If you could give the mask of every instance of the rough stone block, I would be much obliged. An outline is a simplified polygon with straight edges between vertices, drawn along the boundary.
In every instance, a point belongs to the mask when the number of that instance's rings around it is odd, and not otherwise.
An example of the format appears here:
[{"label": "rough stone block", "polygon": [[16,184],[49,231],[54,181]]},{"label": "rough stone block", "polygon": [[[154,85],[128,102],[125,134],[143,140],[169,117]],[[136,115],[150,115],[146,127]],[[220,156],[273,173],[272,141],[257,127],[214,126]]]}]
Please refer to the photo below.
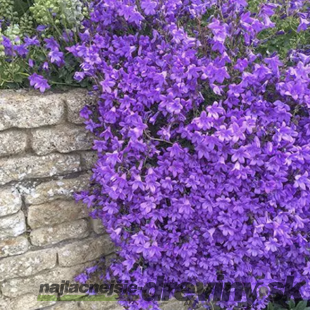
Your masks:
[{"label": "rough stone block", "polygon": [[52,181],[43,183],[34,188],[26,197],[26,203],[31,204],[41,204],[49,201],[53,201],[57,199],[72,199],[73,193],[78,192],[86,188],[89,182],[89,177],[90,177],[87,173],[86,175],[82,175],[72,179],[65,179]]},{"label": "rough stone block", "polygon": [[57,301],[38,301],[38,296],[33,294],[27,294],[15,299],[11,302],[11,305],[12,309],[17,310],[32,310],[41,309],[50,306],[54,305]]},{"label": "rough stone block", "polygon": [[15,297],[20,296],[26,294],[34,294],[38,295],[40,290],[40,285],[48,283],[49,284],[60,284],[62,280],[74,282],[74,277],[81,273],[88,267],[92,266],[95,263],[93,262],[86,264],[80,264],[76,266],[67,268],[60,268],[58,267],[52,270],[40,273],[31,277],[10,279],[6,281],[2,284],[2,294],[7,297]]},{"label": "rough stone block", "polygon": [[[95,302],[85,301],[81,301],[80,305],[80,309],[83,310],[124,310],[124,307],[121,306],[117,303],[119,302],[108,301],[104,302],[104,307],[102,303],[103,302]],[[177,308],[173,310],[180,310]]]},{"label": "rough stone block", "polygon": [[93,97],[89,95],[87,90],[80,89],[76,89],[68,92],[65,95],[65,101],[67,106],[68,116],[68,121],[72,123],[79,124],[83,124],[85,120],[81,117],[80,116],[80,112],[82,108],[86,105],[92,104],[94,102],[94,98]]},{"label": "rough stone block", "polygon": [[37,92],[31,92],[1,91],[0,106],[0,130],[14,127],[21,128],[34,128],[46,125],[51,125],[59,123],[62,121],[64,114],[64,104],[63,97],[56,94],[47,94],[42,95]]},{"label": "rough stone block", "polygon": [[28,216],[27,220],[29,226],[33,229],[39,228],[45,226],[51,226],[65,222],[73,221],[79,219],[83,218],[88,217],[89,212],[86,205],[82,203],[68,200],[57,200],[52,202],[39,205],[35,205],[29,206],[28,211]]},{"label": "rough stone block", "polygon": [[106,232],[104,227],[100,219],[95,219],[91,218],[90,221],[91,219],[91,224],[94,231],[94,232],[98,234],[102,234]]},{"label": "rough stone block", "polygon": [[81,152],[81,162],[83,170],[91,170],[95,165],[97,161],[97,153],[94,151],[83,151],[85,152]]},{"label": "rough stone block", "polygon": [[17,277],[26,277],[40,272],[44,270],[51,269],[56,265],[56,249],[44,249],[46,250],[35,251],[29,252],[25,254],[7,258],[0,260],[0,281],[7,279],[11,279]]},{"label": "rough stone block", "polygon": [[24,132],[15,130],[11,130],[13,131],[0,132],[0,156],[5,156],[18,154],[22,152],[26,149],[27,145],[27,134]]},{"label": "rough stone block", "polygon": [[65,240],[72,239],[86,238],[89,234],[88,224],[87,220],[82,219],[77,221],[64,223],[51,227],[46,227],[37,229],[32,231],[30,235],[30,239],[32,244],[36,246],[41,246],[55,244]]},{"label": "rough stone block", "polygon": [[24,213],[21,211],[17,212],[19,213],[2,218],[0,218],[0,239],[3,239],[11,237],[15,237],[20,235],[26,231],[26,226]]},{"label": "rough stone block", "polygon": [[9,298],[1,297],[0,298],[0,310],[13,310],[11,306],[11,300]]},{"label": "rough stone block", "polygon": [[51,310],[77,310],[82,309],[79,307],[79,303],[75,301],[69,302],[65,302],[61,301],[63,302],[58,302],[50,308],[48,309]]},{"label": "rough stone block", "polygon": [[183,310],[187,310],[188,308],[188,306],[186,306],[185,302],[174,300],[170,300],[166,302],[162,302],[160,305],[160,308],[163,310],[176,310],[174,309]]},{"label": "rough stone block", "polygon": [[84,240],[69,244],[59,248],[58,250],[59,266],[73,266],[82,263],[94,260],[100,257],[100,256],[109,254],[114,251],[114,246],[111,241],[108,235],[104,235],[97,238]]},{"label": "rough stone block", "polygon": [[78,171],[80,170],[80,157],[76,155],[51,154],[46,156],[35,156],[29,155],[25,157],[17,158],[5,158],[0,160],[0,183],[2,185],[11,181],[18,181],[26,179],[46,177]]},{"label": "rough stone block", "polygon": [[22,203],[21,196],[17,190],[13,188],[1,188],[0,191],[0,217],[5,216],[16,213],[21,209]]},{"label": "rough stone block", "polygon": [[32,148],[36,154],[41,155],[45,155],[54,151],[57,151],[61,153],[68,153],[73,151],[82,150],[88,150],[92,148],[93,136],[88,132],[87,132],[83,126],[79,126],[66,124],[53,127],[49,128],[37,129],[32,131]]},{"label": "rough stone block", "polygon": [[16,238],[10,238],[2,240],[0,240],[0,258],[21,254],[25,253],[28,249],[29,245],[28,239],[24,236],[20,236]]}]

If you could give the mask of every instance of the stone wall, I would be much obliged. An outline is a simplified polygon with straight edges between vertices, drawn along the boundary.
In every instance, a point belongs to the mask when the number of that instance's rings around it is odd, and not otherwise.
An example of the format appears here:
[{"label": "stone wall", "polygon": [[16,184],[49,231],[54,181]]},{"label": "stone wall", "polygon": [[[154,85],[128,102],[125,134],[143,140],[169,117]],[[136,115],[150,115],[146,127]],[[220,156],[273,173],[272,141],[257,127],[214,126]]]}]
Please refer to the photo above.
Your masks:
[{"label": "stone wall", "polygon": [[[95,152],[91,151],[92,137],[84,128],[83,121],[79,116],[79,112],[84,105],[91,102],[86,92],[81,90],[75,90],[59,93],[49,93],[42,95],[37,92],[21,90],[19,91],[0,91],[0,310],[31,310],[35,309],[54,310],[119,310],[124,309],[114,302],[93,302],[87,301],[75,302],[38,302],[39,286],[45,283],[59,283],[63,280],[74,282],[74,277],[86,268],[94,265],[99,257],[113,255],[113,247],[101,224],[89,218],[87,208],[84,204],[74,202],[73,193],[87,188],[91,168],[95,161]],[[162,310],[184,310],[183,304],[176,301],[162,304]]]},{"label": "stone wall", "polygon": [[0,310],[12,310],[49,309],[53,310],[80,309],[120,309],[118,305],[108,303],[78,302],[37,302],[40,283],[59,283],[63,280],[71,280],[87,266],[92,266],[101,255],[108,255],[114,251],[109,239],[100,225],[89,219],[87,207],[81,203],[76,203],[73,199],[72,194],[87,187],[91,167],[95,159],[95,154],[91,150],[92,136],[84,130],[83,120],[79,116],[79,111],[88,102],[88,97],[84,91],[74,90],[63,93],[51,93],[42,95],[32,91],[0,91]]}]

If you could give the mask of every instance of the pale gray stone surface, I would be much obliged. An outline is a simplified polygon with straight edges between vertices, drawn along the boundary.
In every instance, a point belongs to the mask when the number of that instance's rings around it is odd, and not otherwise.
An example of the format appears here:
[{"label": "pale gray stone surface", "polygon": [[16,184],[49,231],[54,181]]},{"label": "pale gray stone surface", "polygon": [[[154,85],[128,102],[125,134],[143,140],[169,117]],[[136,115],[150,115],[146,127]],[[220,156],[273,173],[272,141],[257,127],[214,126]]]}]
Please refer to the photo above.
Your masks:
[{"label": "pale gray stone surface", "polygon": [[56,249],[46,249],[44,250],[34,251],[24,254],[12,257],[6,258],[0,260],[0,281],[17,277],[24,277],[36,274],[43,270],[52,269],[56,264]]},{"label": "pale gray stone surface", "polygon": [[162,302],[160,306],[161,308],[161,310],[188,310],[188,306],[185,305],[185,302],[183,302],[175,300],[170,300],[166,302]]},{"label": "pale gray stone surface", "polygon": [[36,246],[42,246],[55,244],[68,239],[80,239],[84,238],[88,236],[90,232],[89,230],[88,221],[84,219],[71,222],[67,222],[51,227],[47,227],[41,228],[34,230],[30,233],[30,239],[32,244]]},{"label": "pale gray stone surface", "polygon": [[46,125],[51,125],[59,123],[62,121],[64,114],[64,102],[63,97],[56,94],[46,94],[42,95],[37,92],[27,92],[5,91],[1,91],[0,104],[0,130],[2,130],[13,127],[22,128],[34,128]]},{"label": "pale gray stone surface", "polygon": [[[117,302],[98,302],[82,301],[80,304],[80,309],[83,310],[124,310],[124,307],[120,306]],[[180,310],[178,309],[173,309],[176,310]],[[78,308],[75,309],[78,310]]]},{"label": "pale gray stone surface", "polygon": [[2,294],[7,297],[15,297],[30,293],[33,294],[39,294],[40,285],[46,283],[53,284],[61,283],[62,280],[66,280],[70,281],[70,283],[74,282],[74,277],[81,273],[88,267],[93,266],[94,262],[87,264],[80,264],[72,267],[64,268],[60,268],[58,267],[48,271],[39,273],[39,274],[30,277],[24,278],[20,278],[10,279],[6,281],[2,284]]},{"label": "pale gray stone surface", "polygon": [[26,149],[27,145],[27,133],[19,130],[9,130],[11,131],[0,132],[0,156],[5,156],[18,154],[22,152]]},{"label": "pale gray stone surface", "polygon": [[0,188],[0,217],[5,216],[16,213],[19,211],[22,205],[21,195],[19,193],[15,188],[7,187],[5,188]]},{"label": "pale gray stone surface", "polygon": [[71,301],[73,302],[57,302],[56,304],[49,308],[49,310],[76,310],[80,309],[79,304],[79,302]]},{"label": "pale gray stone surface", "polygon": [[59,265],[67,267],[68,266],[73,266],[77,264],[94,260],[98,258],[104,254],[106,255],[112,253],[114,250],[114,246],[111,241],[109,235],[105,235],[92,239],[88,239],[72,243],[59,248],[58,251]]},{"label": "pale gray stone surface", "polygon": [[17,181],[34,178],[50,177],[55,175],[75,172],[80,170],[80,157],[75,154],[66,155],[62,154],[51,154],[46,156],[36,156],[28,155],[24,157],[4,158],[0,160],[0,185],[6,184],[11,181]]},{"label": "pale gray stone surface", "polygon": [[26,230],[26,226],[24,213],[20,210],[18,213],[1,218],[0,219],[0,239],[4,239],[6,238],[18,236],[25,232]]},{"label": "pale gray stone surface", "polygon": [[81,89],[76,89],[69,92],[67,92],[64,96],[67,107],[68,115],[68,121],[72,123],[79,124],[83,124],[85,120],[81,117],[80,116],[80,112],[82,108],[86,105],[92,104],[94,101],[94,97],[93,97],[89,95],[87,90]]},{"label": "pale gray stone surface", "polygon": [[86,188],[89,183],[89,174],[79,176],[75,178],[69,179],[55,180],[43,183],[34,188],[30,193],[25,196],[25,200],[27,204],[40,204],[58,199],[72,199],[73,193],[78,192]]},{"label": "pale gray stone surface", "polygon": [[91,219],[91,224],[94,231],[98,234],[102,234],[106,232],[101,220],[99,219],[95,219],[91,218],[90,221]]},{"label": "pale gray stone surface", "polygon": [[80,153],[81,155],[81,160],[83,169],[87,170],[91,170],[95,165],[97,161],[97,153],[94,151],[85,151]]},{"label": "pale gray stone surface", "polygon": [[28,249],[29,247],[29,243],[27,238],[23,236],[21,236],[14,238],[10,238],[2,240],[0,240],[0,258],[21,254],[25,253]]},{"label": "pale gray stone surface", "polygon": [[28,215],[27,222],[29,226],[33,229],[39,228],[45,226],[51,226],[65,222],[72,221],[83,218],[88,217],[89,212],[86,205],[80,202],[76,202],[73,200],[57,200],[39,205],[32,205],[28,207]]},{"label": "pale gray stone surface", "polygon": [[92,148],[93,137],[90,133],[85,130],[84,126],[78,126],[70,124],[65,124],[54,127],[32,130],[32,141],[31,145],[36,154],[41,155],[45,155],[54,151],[57,151],[61,153],[68,153],[73,151],[82,150],[88,150]]},{"label": "pale gray stone surface", "polygon": [[0,98],[0,310],[29,310],[33,309],[56,310],[100,309],[105,310],[122,310],[116,303],[78,302],[56,302],[37,302],[40,284],[49,283],[59,283],[63,280],[74,282],[74,277],[84,271],[86,267],[94,266],[99,258],[107,255],[107,262],[114,256],[114,247],[100,222],[89,219],[87,206],[81,202],[77,203],[73,200],[73,193],[88,189],[90,175],[89,170],[95,165],[97,158],[96,152],[91,150],[93,138],[84,128],[83,121],[78,112],[87,104],[94,104],[96,99],[90,96],[86,90],[75,90],[57,93],[49,92],[42,94],[36,91],[1,91]]},{"label": "pale gray stone surface", "polygon": [[9,298],[1,297],[0,295],[0,310],[12,310],[11,306],[11,302]]},{"label": "pale gray stone surface", "polygon": [[56,301],[38,301],[38,295],[32,294],[27,294],[15,299],[11,302],[11,309],[13,310],[17,310],[21,309],[26,310],[33,310],[40,309],[56,304]]}]

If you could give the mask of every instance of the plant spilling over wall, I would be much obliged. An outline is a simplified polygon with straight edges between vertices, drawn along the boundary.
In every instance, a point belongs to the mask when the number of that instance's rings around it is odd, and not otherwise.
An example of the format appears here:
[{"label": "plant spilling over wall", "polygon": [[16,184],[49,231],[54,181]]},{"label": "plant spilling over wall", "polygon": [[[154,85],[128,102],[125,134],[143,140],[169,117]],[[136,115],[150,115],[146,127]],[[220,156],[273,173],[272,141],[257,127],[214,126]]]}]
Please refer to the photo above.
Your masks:
[{"label": "plant spilling over wall", "polygon": [[[67,85],[72,86],[77,84],[73,78],[74,72],[79,68],[78,63],[66,49],[69,45],[76,44],[79,40],[79,32],[83,28],[81,23],[88,14],[88,3],[81,0],[35,0],[31,1],[15,0],[0,0],[0,88],[16,88],[29,86],[29,76],[33,73],[39,73],[49,79],[51,85]],[[47,42],[54,39],[52,38],[57,38],[57,45],[52,45]],[[86,81],[82,86],[87,86]]]},{"label": "plant spilling over wall", "polygon": [[[61,45],[53,38],[26,38],[28,43],[14,44],[4,35],[3,40],[6,55],[14,54],[26,44],[34,48],[43,41],[48,52],[45,70],[35,67],[29,83],[42,91],[49,88],[49,65],[65,66],[64,51],[69,51],[80,68],[74,75],[76,81],[92,80],[99,99],[97,105],[83,108],[82,112],[87,128],[98,136],[93,145],[99,156],[89,191],[76,196],[92,208],[92,217],[101,219],[112,239],[119,249],[106,277],[136,283],[138,288],[163,276],[168,283],[249,282],[255,286],[258,281],[263,287],[275,282],[285,283],[288,276],[294,277],[294,283],[302,283],[300,293],[305,300],[310,297],[309,231],[310,175],[310,91],[309,87],[310,59],[306,46],[309,38],[309,2],[304,0],[282,2],[231,0],[168,0],[164,1],[148,0],[135,1],[97,0],[89,5],[90,17],[84,20],[75,44]],[[156,301],[140,300],[121,302],[130,309],[159,309]],[[252,301],[251,309],[262,309],[268,304],[267,296]],[[220,301],[216,304],[232,310],[236,303],[233,293],[226,301]],[[88,276],[84,274],[79,278],[85,282]],[[202,302],[194,299],[192,307]],[[204,305],[210,307],[209,300]]]}]

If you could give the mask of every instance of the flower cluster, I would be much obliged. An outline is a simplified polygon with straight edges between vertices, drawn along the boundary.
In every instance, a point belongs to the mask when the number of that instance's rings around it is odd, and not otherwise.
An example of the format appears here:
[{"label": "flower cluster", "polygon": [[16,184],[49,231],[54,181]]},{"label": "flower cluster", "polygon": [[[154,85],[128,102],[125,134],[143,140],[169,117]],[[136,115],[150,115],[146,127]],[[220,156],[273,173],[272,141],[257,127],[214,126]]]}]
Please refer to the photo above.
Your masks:
[{"label": "flower cluster", "polygon": [[[253,13],[245,0],[168,0],[164,1],[154,0],[99,0],[93,1],[90,19],[84,22],[85,31],[80,34],[81,43],[67,49],[76,57],[81,59],[81,70],[74,75],[77,80],[89,77],[95,79],[99,105],[84,108],[82,112],[87,128],[97,136],[93,146],[98,153],[98,160],[93,170],[92,185],[89,190],[76,196],[92,208],[92,216],[101,219],[112,239],[119,249],[107,277],[115,277],[121,281],[132,281],[140,287],[160,276],[170,283],[195,282],[210,283],[220,279],[224,282],[260,282],[266,285],[275,281],[285,282],[287,276],[294,276],[296,282],[306,282],[301,291],[304,298],[309,298],[310,194],[310,88],[310,58],[305,51],[291,51],[289,59],[281,60],[277,54],[259,54],[258,50],[264,42],[259,36],[274,27],[273,17],[279,10],[299,17],[298,32],[308,31],[309,19],[307,1],[298,0],[285,3],[261,2]],[[158,308],[157,302],[141,300],[122,302],[131,310]],[[252,305],[253,309],[261,309],[268,302],[263,298]],[[230,310],[235,305],[232,293],[225,305]]]},{"label": "flower cluster", "polygon": [[[119,249],[106,277],[135,283],[140,287],[161,277],[170,283],[199,282],[205,284],[216,281],[261,283],[266,286],[271,282],[284,282],[288,276],[293,276],[296,283],[304,282],[301,292],[304,298],[310,298],[309,262],[310,232],[310,114],[310,58],[307,45],[310,30],[309,0],[278,1],[236,0],[94,0],[89,5],[90,17],[84,20],[80,30],[60,32],[57,40],[53,37],[46,37],[46,29],[56,25],[39,26],[33,35],[20,38],[17,25],[7,25],[0,40],[0,53],[5,54],[4,68],[9,68],[5,80],[16,81],[14,61],[26,65],[28,78],[30,85],[43,92],[57,79],[73,76],[78,83],[93,79],[99,104],[83,108],[81,113],[86,120],[86,127],[97,136],[93,144],[98,156],[89,190],[76,196],[90,206],[92,217],[101,219],[112,239]],[[59,2],[36,0],[35,19],[44,18],[41,6],[48,4],[53,21],[62,17]],[[123,302],[130,310],[159,309],[157,303],[142,299]],[[253,302],[253,309],[262,309],[268,301],[264,298]],[[233,292],[228,301],[217,304],[232,309],[235,305]],[[77,279],[85,282],[92,272],[87,272]],[[82,11],[75,0],[73,6],[81,18]],[[292,46],[282,48],[287,40]]]},{"label": "flower cluster", "polygon": [[[88,7],[87,2],[80,0],[68,0],[64,1],[52,0],[19,1],[17,6],[14,0],[0,0],[0,88],[11,88],[28,87],[29,83],[28,78],[32,73],[36,73],[58,85],[77,85],[73,79],[73,75],[79,65],[78,61],[64,49],[79,41],[78,31],[82,27],[81,22],[88,13]],[[44,39],[56,37],[59,44],[58,51],[45,50],[45,44]],[[49,70],[47,70],[47,62],[50,62]],[[31,43],[33,39],[37,42],[35,45]]]},{"label": "flower cluster", "polygon": [[[21,87],[29,87],[29,82],[39,78],[41,83],[44,79],[46,82],[44,87],[34,87],[39,89],[43,92],[52,85],[82,86],[87,87],[89,83],[87,81],[77,83],[73,78],[74,74],[79,69],[79,61],[69,52],[65,49],[75,44],[78,40],[73,31],[67,30],[60,32],[58,37],[48,36],[45,35],[46,27],[40,26],[35,30],[32,29],[32,36],[27,36],[21,35],[30,28],[32,22],[30,18],[25,16],[25,21],[20,28],[18,24],[10,24],[2,33],[0,27],[0,88]],[[37,83],[32,84],[37,86]]]}]

